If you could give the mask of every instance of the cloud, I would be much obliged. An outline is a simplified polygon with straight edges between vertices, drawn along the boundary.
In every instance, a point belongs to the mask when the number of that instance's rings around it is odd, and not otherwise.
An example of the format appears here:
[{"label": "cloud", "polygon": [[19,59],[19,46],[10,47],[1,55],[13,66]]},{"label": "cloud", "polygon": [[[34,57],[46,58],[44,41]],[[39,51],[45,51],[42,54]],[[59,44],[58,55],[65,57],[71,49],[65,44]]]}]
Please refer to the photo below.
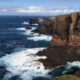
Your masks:
[{"label": "cloud", "polygon": [[1,12],[7,12],[9,10],[5,9],[2,9]]},{"label": "cloud", "polygon": [[73,8],[67,7],[64,8],[62,7],[63,8],[57,7],[50,8],[44,7],[31,6],[29,7],[21,7],[17,6],[19,7],[16,6],[12,7],[14,6],[10,7],[0,7],[0,13],[5,12],[3,13],[10,14],[19,14],[17,15],[22,14],[26,14],[24,15],[31,14],[46,14],[47,16],[47,14],[51,15],[52,13],[52,15],[57,14],[63,14],[70,13],[78,11],[79,10],[77,10]]},{"label": "cloud", "polygon": [[19,9],[18,12],[23,13],[41,13],[45,10],[41,7],[29,6],[31,7],[27,7],[26,9]]},{"label": "cloud", "polygon": [[53,8],[51,9],[39,7],[30,6],[32,7],[28,7],[27,9],[18,9],[17,12],[22,13],[45,13],[43,14],[48,13],[67,13],[74,12],[76,11],[72,8]]}]

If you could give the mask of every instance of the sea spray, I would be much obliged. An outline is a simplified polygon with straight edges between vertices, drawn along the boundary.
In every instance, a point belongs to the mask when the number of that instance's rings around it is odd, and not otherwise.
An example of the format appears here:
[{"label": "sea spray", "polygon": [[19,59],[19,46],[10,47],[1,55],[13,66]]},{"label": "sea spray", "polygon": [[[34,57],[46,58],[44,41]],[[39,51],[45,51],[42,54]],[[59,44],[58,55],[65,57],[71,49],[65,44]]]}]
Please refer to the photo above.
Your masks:
[{"label": "sea spray", "polygon": [[50,70],[45,70],[45,68],[42,63],[37,60],[41,59],[45,59],[48,57],[44,56],[39,56],[35,55],[35,53],[43,49],[41,48],[31,48],[33,49],[28,49],[18,52],[13,53],[5,56],[1,58],[0,59],[1,62],[0,63],[3,62],[5,64],[6,68],[9,72],[10,73],[8,73],[4,76],[4,80],[5,80],[6,75],[8,75],[8,78],[11,78],[11,76],[21,75],[19,76],[24,80],[28,79],[26,80],[32,80],[34,76],[35,77],[41,77],[39,76],[44,77],[50,76],[47,74]]},{"label": "sea spray", "polygon": [[37,29],[33,27],[31,28],[33,29],[27,30],[24,28],[17,28],[17,30],[22,30],[23,32],[24,30],[23,35],[30,35],[27,39],[29,40],[38,41],[42,40],[49,41],[53,38],[49,35],[45,35],[37,33],[35,33],[31,34],[31,31]]}]

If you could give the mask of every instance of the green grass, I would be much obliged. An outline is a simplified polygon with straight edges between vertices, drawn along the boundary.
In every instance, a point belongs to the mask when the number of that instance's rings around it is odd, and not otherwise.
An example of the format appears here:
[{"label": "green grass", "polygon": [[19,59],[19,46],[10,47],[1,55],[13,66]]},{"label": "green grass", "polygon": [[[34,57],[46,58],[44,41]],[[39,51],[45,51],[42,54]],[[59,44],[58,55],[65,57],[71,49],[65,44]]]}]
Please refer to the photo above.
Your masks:
[{"label": "green grass", "polygon": [[65,75],[60,77],[59,76],[59,80],[80,80],[80,77],[75,76],[71,75]]}]

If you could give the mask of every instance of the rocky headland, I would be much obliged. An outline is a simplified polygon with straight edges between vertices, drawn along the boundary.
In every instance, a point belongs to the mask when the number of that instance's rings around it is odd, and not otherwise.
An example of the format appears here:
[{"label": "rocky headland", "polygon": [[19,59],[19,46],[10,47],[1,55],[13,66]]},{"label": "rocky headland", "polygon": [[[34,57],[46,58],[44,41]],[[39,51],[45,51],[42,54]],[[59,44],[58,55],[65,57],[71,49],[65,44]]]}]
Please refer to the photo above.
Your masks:
[{"label": "rocky headland", "polygon": [[[30,19],[30,22],[28,23],[33,24],[35,23],[38,24],[38,28],[32,31],[32,32],[41,34],[52,35],[53,33],[53,29],[54,17],[50,18],[46,17],[48,18],[36,18]],[[36,19],[36,20],[35,21],[35,19]]]},{"label": "rocky headland", "polygon": [[36,54],[41,56],[43,55],[47,56],[47,59],[45,60],[39,60],[43,62],[46,68],[52,68],[63,65],[67,64],[67,62],[80,61],[80,13],[78,12],[74,13],[65,15],[61,15],[57,16],[53,19],[53,23],[52,26],[48,26],[51,27],[52,27],[53,31],[52,29],[52,39],[48,48]]},{"label": "rocky headland", "polygon": [[[61,15],[59,15],[53,18],[49,18],[42,23],[38,23],[39,25],[38,29],[35,30],[35,32],[37,32],[41,34],[47,34],[52,35],[52,39],[48,48],[43,50],[43,51],[38,52],[37,55],[41,56],[45,55],[43,56],[47,56],[47,59],[43,60],[39,60],[44,64],[45,68],[50,69],[57,68],[55,67],[66,65],[68,61],[69,62],[80,61],[80,12],[76,12],[76,13]],[[63,79],[65,78],[61,79],[57,78],[55,79],[48,79],[51,80],[80,80],[80,78],[78,79]],[[80,74],[80,71],[75,74],[76,75],[77,73],[77,77],[79,72]],[[69,77],[71,76],[66,76]]]}]

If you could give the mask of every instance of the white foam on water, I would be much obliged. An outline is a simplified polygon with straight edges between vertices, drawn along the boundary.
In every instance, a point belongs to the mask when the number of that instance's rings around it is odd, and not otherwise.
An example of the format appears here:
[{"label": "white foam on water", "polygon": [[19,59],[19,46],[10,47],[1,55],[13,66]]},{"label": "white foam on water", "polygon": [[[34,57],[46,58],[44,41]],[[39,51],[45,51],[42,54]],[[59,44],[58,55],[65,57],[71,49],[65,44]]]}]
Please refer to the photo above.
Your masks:
[{"label": "white foam on water", "polygon": [[24,22],[21,24],[25,25],[29,25],[29,22]]},{"label": "white foam on water", "polygon": [[31,25],[36,25],[37,26],[39,24],[35,23],[37,24],[33,24]]},{"label": "white foam on water", "polygon": [[31,34],[31,31],[37,28],[32,27],[32,29],[28,30],[27,30],[23,28],[17,28],[17,30],[23,30],[24,31],[23,35],[31,35],[31,37],[26,38],[29,40],[37,41],[41,40],[50,41],[52,38],[52,36],[48,35],[38,34],[40,33],[35,33]]},{"label": "white foam on water", "polygon": [[[32,80],[34,76],[35,77],[42,76],[44,77],[49,75],[46,74],[51,70],[45,70],[45,67],[42,65],[44,64],[38,61],[40,59],[45,59],[48,57],[44,56],[40,56],[34,55],[39,51],[43,49],[44,48],[30,48],[32,49],[27,49],[22,51],[13,53],[5,56],[1,58],[0,59],[0,63],[2,63],[5,64],[6,68],[11,74],[12,75],[10,75],[7,73],[4,78],[4,80],[5,80],[6,75],[8,75],[8,79],[9,78],[11,78],[9,76],[20,75],[20,77],[24,80]],[[1,65],[3,64],[0,64],[0,66]]]},{"label": "white foam on water", "polygon": [[23,34],[24,35],[31,35],[31,31],[37,28],[32,27],[32,29],[27,30],[23,27],[22,28],[18,28],[16,29],[20,31],[24,31]]},{"label": "white foam on water", "polygon": [[8,80],[13,77],[13,75],[9,73],[6,73],[4,76],[3,80]]},{"label": "white foam on water", "polygon": [[80,61],[76,61],[72,62],[67,62],[68,64],[67,68],[68,66],[68,68],[75,67],[79,67],[80,69]]},{"label": "white foam on water", "polygon": [[31,37],[28,37],[28,40],[38,41],[41,40],[49,41],[53,38],[51,36],[47,35],[42,35],[38,34],[36,35],[38,36],[34,36],[35,35],[37,34],[32,34],[34,35]]}]

